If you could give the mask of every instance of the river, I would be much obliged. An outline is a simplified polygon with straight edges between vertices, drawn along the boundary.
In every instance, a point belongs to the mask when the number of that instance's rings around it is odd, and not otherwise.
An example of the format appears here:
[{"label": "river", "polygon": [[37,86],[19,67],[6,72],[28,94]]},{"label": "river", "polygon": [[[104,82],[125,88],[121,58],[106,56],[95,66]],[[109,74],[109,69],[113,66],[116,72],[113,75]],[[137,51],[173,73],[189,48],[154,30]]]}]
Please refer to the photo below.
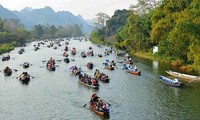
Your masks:
[{"label": "river", "polygon": [[[48,71],[45,67],[46,63],[41,61],[48,60],[51,56],[56,60],[64,60],[63,53],[64,45],[55,50],[52,48],[48,48],[45,46],[41,46],[39,51],[33,51],[33,46],[35,43],[29,43],[25,49],[25,53],[20,55],[17,51],[21,48],[17,48],[9,53],[12,59],[4,62],[0,61],[0,70],[2,70],[7,66],[8,66],[19,71],[13,73],[10,77],[5,77],[1,71],[0,76],[0,119],[3,120],[100,120],[104,119],[117,120],[177,120],[182,119],[191,120],[200,119],[200,84],[195,83],[187,84],[180,88],[168,86],[161,82],[158,77],[161,75],[168,76],[165,72],[165,70],[176,70],[176,69],[167,64],[135,57],[133,59],[134,65],[136,65],[141,72],[141,76],[129,74],[122,70],[122,64],[117,63],[117,69],[113,71],[106,70],[102,63],[108,60],[114,59],[116,61],[121,61],[125,58],[113,55],[100,57],[92,57],[82,58],[79,56],[81,51],[83,50],[87,51],[91,45],[95,54],[101,53],[102,54],[107,47],[100,48],[90,42],[72,40],[68,43],[70,48],[75,47],[77,48],[77,55],[72,57],[70,53],[69,58],[76,60],[67,64],[63,62],[56,61],[56,71],[52,72]],[[95,90],[87,88],[78,83],[78,78],[74,76],[70,73],[69,68],[74,65],[76,65],[84,70],[88,75],[93,75],[96,68],[108,75],[111,79],[109,83],[103,83],[100,81],[100,86],[99,90]],[[110,109],[110,116],[104,117],[98,115],[89,109],[89,105],[82,107],[87,103],[88,103],[93,92],[111,104]],[[29,85],[23,85],[16,79],[23,71],[27,71],[31,75],[35,77],[30,80]],[[25,60],[32,64],[28,69],[25,69],[20,66]],[[87,69],[85,65],[90,61],[95,65],[93,70]],[[9,54],[7,53],[0,56],[1,57]]]}]

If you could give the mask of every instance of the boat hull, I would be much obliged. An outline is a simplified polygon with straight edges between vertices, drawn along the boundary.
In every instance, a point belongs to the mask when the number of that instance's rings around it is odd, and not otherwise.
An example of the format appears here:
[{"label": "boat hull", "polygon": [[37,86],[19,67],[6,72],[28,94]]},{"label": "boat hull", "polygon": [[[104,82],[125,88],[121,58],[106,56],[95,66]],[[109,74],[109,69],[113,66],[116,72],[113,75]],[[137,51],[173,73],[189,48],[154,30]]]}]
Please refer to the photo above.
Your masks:
[{"label": "boat hull", "polygon": [[181,73],[168,70],[168,71],[165,72],[172,76],[185,79],[192,80],[200,81],[200,77],[198,76],[191,75],[183,74]]},{"label": "boat hull", "polygon": [[159,77],[162,82],[168,85],[178,87],[182,86],[182,83],[178,81],[175,81],[166,77],[162,76]]}]

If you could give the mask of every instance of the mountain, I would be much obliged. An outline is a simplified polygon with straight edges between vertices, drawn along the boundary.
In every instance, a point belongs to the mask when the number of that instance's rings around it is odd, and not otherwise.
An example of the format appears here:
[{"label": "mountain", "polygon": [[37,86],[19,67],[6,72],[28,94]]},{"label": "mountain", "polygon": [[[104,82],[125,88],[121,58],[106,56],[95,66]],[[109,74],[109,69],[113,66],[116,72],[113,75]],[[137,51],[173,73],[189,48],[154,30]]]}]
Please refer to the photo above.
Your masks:
[{"label": "mountain", "polygon": [[55,12],[51,7],[47,6],[43,8],[37,9],[33,9],[29,7],[27,7],[23,9],[20,11],[11,11],[7,9],[0,5],[0,17],[4,19],[20,19],[21,23],[26,27],[24,28],[30,29],[34,27],[34,25],[38,25],[39,24],[44,25],[48,25],[46,24],[58,26],[60,25],[63,26],[72,25],[76,24],[79,25],[84,33],[88,33],[91,31],[91,27],[80,15],[76,16],[72,14],[73,13],[67,11],[63,11]]},{"label": "mountain", "polygon": [[11,11],[5,8],[1,5],[0,6],[0,18],[3,19],[19,19],[17,15],[16,15]]},{"label": "mountain", "polygon": [[80,26],[81,26],[82,29],[84,33],[89,33],[90,31],[90,27],[84,19],[81,18],[83,17],[73,15],[72,13],[67,11],[63,11],[55,12],[52,8],[47,6],[48,7],[41,8],[39,9],[25,8],[22,10],[18,12],[17,11],[13,12],[17,15],[24,25],[26,27],[29,29],[31,29],[34,25],[38,24],[45,25],[50,24],[48,25],[53,25],[57,26],[62,25],[60,26],[72,25],[76,24]]}]

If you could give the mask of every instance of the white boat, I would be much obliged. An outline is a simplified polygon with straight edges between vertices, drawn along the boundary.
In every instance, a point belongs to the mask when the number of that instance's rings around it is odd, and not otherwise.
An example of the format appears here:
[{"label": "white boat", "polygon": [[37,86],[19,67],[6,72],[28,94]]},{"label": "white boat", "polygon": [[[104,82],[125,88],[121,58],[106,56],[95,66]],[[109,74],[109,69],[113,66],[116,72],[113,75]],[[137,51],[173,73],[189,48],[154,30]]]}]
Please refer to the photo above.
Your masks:
[{"label": "white boat", "polygon": [[174,86],[178,87],[182,85],[182,84],[177,78],[173,79],[168,78],[163,76],[158,77],[160,78],[160,80],[166,84],[173,86]]},{"label": "white boat", "polygon": [[168,74],[176,77],[186,79],[193,80],[200,81],[200,77],[198,76],[190,75],[181,73],[168,70],[169,71],[166,71]]}]

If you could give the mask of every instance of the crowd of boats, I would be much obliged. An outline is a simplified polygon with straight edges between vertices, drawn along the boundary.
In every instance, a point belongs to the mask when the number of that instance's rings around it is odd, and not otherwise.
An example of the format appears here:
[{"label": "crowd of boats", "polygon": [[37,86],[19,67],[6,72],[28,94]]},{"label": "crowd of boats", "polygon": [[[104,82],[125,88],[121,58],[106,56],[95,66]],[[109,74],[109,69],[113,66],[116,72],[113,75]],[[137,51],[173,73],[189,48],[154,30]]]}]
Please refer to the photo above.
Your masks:
[{"label": "crowd of boats", "polygon": [[[141,75],[141,71],[138,69],[136,65],[133,65],[133,61],[129,54],[127,53],[122,54],[113,52],[113,51],[112,47],[105,49],[103,53],[101,54],[102,53],[95,54],[93,49],[94,48],[90,47],[86,50],[82,50],[80,53],[80,57],[84,58],[89,57],[100,57],[107,56],[111,54],[120,55],[122,55],[123,61],[107,60],[103,63],[105,69],[107,69],[111,71],[118,69],[117,64],[118,63],[122,64],[122,69],[127,73],[129,73],[135,75]],[[69,71],[74,75],[77,76],[80,84],[93,89],[98,89],[100,86],[99,81],[106,83],[109,83],[110,79],[108,75],[97,68],[96,69],[92,76],[89,75],[84,72],[81,67],[77,67],[76,65],[69,67]],[[88,103],[89,104],[91,109],[97,113],[101,115],[108,115],[109,113],[109,106],[111,105],[99,97],[98,97],[95,92]],[[181,78],[185,79],[196,80],[200,81],[200,77],[191,75],[184,74],[176,72],[170,71],[165,71],[170,75],[176,77],[175,79],[171,79],[167,77],[163,76],[159,76],[159,79],[166,84],[173,86],[181,86],[182,82],[178,79],[177,78]],[[63,60],[66,64],[70,63],[70,61],[75,61],[75,59],[70,59],[69,57],[71,52],[71,56],[75,56],[77,53],[77,48],[72,46],[70,50],[69,48],[69,44],[70,40],[67,41],[63,41],[65,45],[63,54]],[[60,40],[56,41],[50,41],[38,42],[38,44],[34,44],[34,50],[36,51],[40,49],[40,45],[46,45],[47,48],[51,48],[55,49],[60,46],[62,45]],[[24,84],[28,84],[31,78],[35,78],[26,72],[24,72],[16,78]],[[43,61],[41,62],[46,62],[46,68],[50,71],[56,71],[56,64],[56,60],[54,60],[52,56],[48,61]],[[11,76],[12,74],[12,70],[17,71],[16,69],[12,69],[7,66],[3,71],[4,75],[7,76]],[[94,69],[95,64],[90,61],[85,65],[88,69]],[[21,65],[24,69],[30,67],[32,64],[28,62],[25,62]],[[25,51],[25,50],[26,49],[22,48],[17,52],[22,55]],[[9,55],[2,58],[2,62],[10,59]],[[63,61],[62,60],[57,60],[59,62]],[[98,45],[96,46],[100,47],[102,46]],[[85,107],[87,104],[83,106]]]}]

